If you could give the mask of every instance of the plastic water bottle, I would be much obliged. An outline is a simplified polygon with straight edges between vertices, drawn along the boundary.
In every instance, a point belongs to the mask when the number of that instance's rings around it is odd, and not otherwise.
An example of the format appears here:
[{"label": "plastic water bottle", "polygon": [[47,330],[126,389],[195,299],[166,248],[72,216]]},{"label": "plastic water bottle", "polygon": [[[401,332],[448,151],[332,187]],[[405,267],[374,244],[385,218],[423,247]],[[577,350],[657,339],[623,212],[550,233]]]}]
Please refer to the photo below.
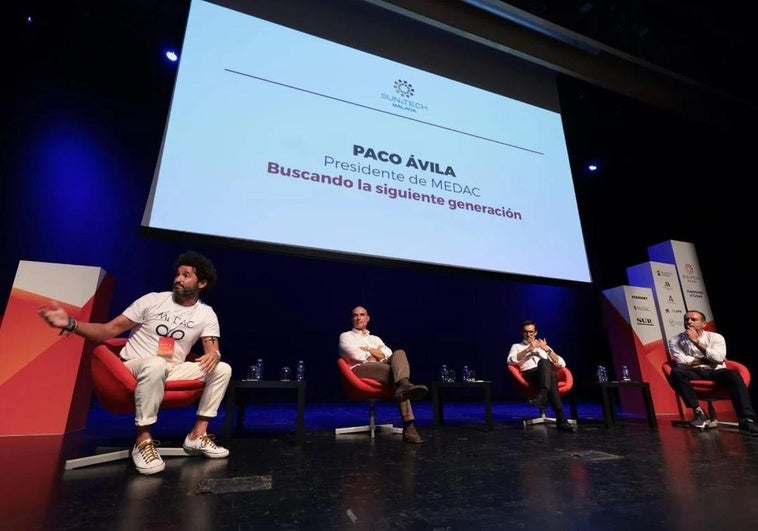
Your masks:
[{"label": "plastic water bottle", "polygon": [[462,375],[462,381],[465,382],[469,381],[469,370],[467,365],[465,365],[463,366]]},{"label": "plastic water bottle", "polygon": [[607,379],[607,373],[606,369],[603,365],[599,365],[597,368],[597,381],[600,383],[609,381]]},{"label": "plastic water bottle", "polygon": [[442,382],[446,382],[448,377],[447,371],[447,367],[446,363],[441,365],[440,376],[440,381]]},{"label": "plastic water bottle", "polygon": [[629,369],[627,365],[623,365],[625,366],[622,366],[622,380],[623,382],[627,382],[631,381],[631,378]]},{"label": "plastic water bottle", "polygon": [[259,377],[262,381],[264,379],[263,376],[263,360],[259,358],[257,361],[256,365],[258,366],[258,371]]},{"label": "plastic water bottle", "polygon": [[296,371],[296,380],[299,381],[304,381],[305,379],[305,368],[304,361],[300,360],[297,362]]}]

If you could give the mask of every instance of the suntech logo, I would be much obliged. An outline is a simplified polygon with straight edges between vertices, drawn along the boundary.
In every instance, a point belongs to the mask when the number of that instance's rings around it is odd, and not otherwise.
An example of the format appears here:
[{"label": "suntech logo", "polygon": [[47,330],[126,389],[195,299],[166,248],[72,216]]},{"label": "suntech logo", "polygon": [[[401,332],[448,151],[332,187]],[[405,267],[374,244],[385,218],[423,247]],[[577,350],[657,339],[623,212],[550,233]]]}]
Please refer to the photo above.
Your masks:
[{"label": "suntech logo", "polygon": [[398,79],[393,82],[392,93],[389,94],[382,92],[380,97],[394,108],[402,111],[414,113],[429,110],[426,105],[415,100],[415,88],[408,80]]},{"label": "suntech logo", "polygon": [[396,80],[394,84],[394,90],[399,96],[408,98],[413,97],[414,93],[414,89],[412,85],[408,82],[404,80]]}]

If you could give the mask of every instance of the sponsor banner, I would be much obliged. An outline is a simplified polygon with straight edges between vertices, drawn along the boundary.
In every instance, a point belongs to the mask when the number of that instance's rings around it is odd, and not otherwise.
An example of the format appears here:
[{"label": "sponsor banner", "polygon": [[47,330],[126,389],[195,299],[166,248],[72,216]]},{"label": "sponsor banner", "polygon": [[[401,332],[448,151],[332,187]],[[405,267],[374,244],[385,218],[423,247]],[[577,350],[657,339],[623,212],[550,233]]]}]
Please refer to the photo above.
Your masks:
[{"label": "sponsor banner", "polygon": [[[603,313],[614,361],[614,375],[620,375],[622,366],[627,365],[631,372],[633,380],[648,382],[655,409],[657,415],[680,414],[679,407],[675,394],[664,377],[661,366],[668,358],[660,324],[654,296],[651,288],[634,286],[619,286],[602,292],[603,296]],[[638,390],[620,388],[619,392],[623,411],[645,415],[644,403]]]},{"label": "sponsor banner", "polygon": [[677,271],[685,305],[686,310],[697,310],[704,313],[708,321],[708,330],[716,331],[715,317],[712,313],[709,300],[694,244],[680,241],[669,240],[664,242],[648,247],[648,255],[651,260],[667,263],[675,265]]},{"label": "sponsor banner", "polygon": [[[656,311],[662,330],[664,340],[679,333],[683,330],[683,319],[686,309],[676,269],[673,264],[651,261],[627,268],[627,277],[631,285],[649,288],[653,291],[654,303],[652,308]],[[665,340],[664,345],[668,348]]]}]

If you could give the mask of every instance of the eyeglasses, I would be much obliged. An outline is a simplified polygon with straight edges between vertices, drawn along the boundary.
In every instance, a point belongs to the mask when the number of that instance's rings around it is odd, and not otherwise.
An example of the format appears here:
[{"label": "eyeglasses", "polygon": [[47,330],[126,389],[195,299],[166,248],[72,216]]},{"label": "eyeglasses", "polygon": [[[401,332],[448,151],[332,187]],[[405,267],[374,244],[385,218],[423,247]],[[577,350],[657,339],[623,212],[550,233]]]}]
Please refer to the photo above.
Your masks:
[{"label": "eyeglasses", "polygon": [[531,335],[532,334],[536,334],[536,330],[522,330],[521,333],[523,334],[527,334]]}]

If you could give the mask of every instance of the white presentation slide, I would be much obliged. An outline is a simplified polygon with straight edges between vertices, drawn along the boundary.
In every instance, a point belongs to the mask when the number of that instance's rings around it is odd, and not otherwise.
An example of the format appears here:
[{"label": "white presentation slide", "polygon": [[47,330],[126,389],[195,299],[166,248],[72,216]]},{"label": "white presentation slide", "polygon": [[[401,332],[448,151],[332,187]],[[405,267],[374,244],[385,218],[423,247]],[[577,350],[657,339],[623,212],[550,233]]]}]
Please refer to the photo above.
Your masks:
[{"label": "white presentation slide", "polygon": [[351,255],[582,282],[591,281],[560,114],[220,6],[196,0],[192,4],[162,149],[143,223],[145,227]]}]

